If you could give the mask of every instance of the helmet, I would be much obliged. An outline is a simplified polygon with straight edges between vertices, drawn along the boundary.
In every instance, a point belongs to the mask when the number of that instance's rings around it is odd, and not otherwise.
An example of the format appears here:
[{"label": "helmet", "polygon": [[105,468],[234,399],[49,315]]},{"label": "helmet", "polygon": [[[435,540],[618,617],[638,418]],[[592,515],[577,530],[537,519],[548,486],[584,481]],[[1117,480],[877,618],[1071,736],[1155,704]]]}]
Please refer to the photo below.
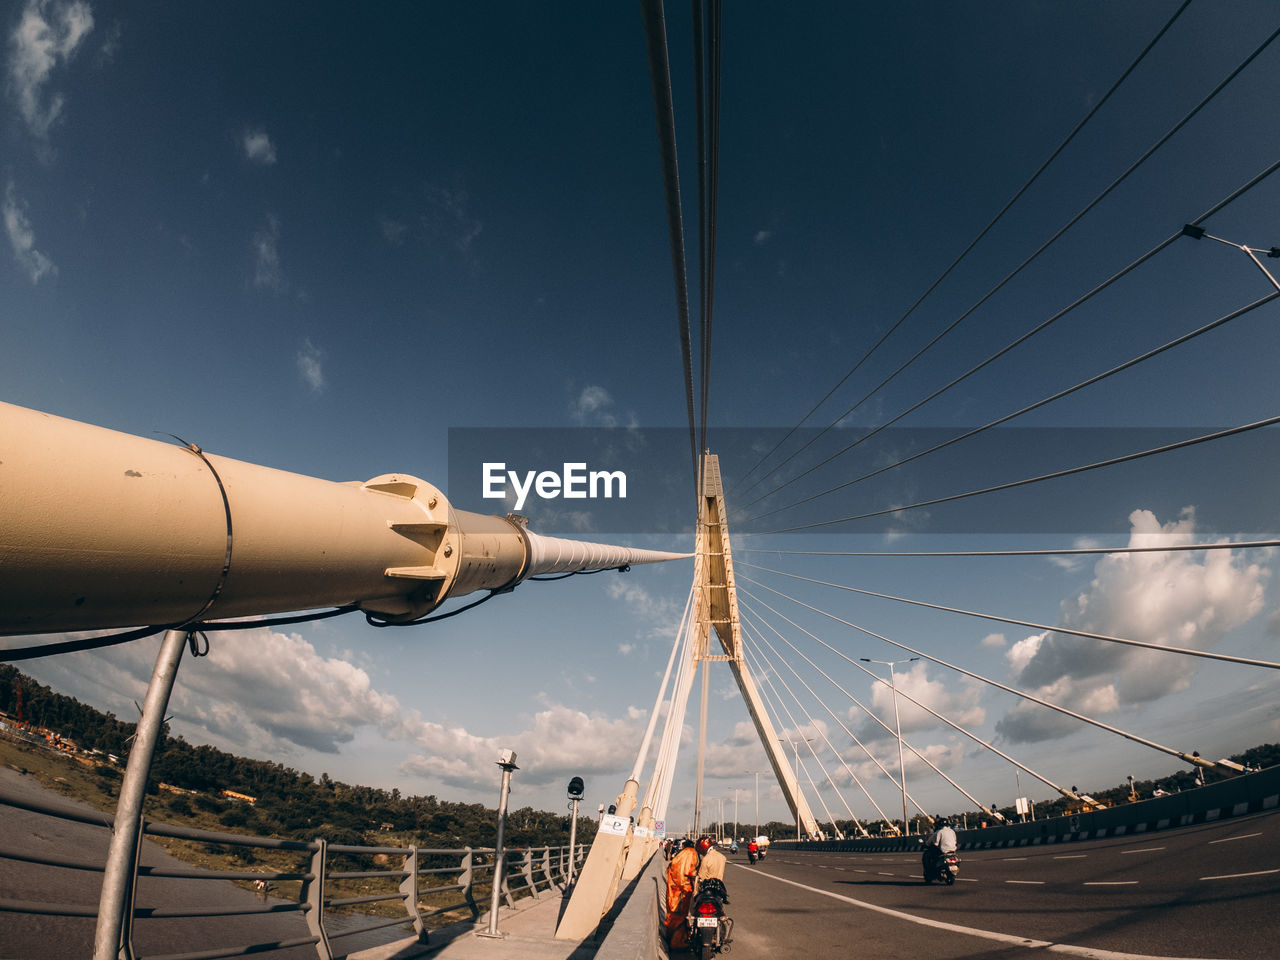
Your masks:
[{"label": "helmet", "polygon": [[697,845],[699,854],[704,854],[713,846],[713,842],[711,839],[704,837],[699,840]]}]

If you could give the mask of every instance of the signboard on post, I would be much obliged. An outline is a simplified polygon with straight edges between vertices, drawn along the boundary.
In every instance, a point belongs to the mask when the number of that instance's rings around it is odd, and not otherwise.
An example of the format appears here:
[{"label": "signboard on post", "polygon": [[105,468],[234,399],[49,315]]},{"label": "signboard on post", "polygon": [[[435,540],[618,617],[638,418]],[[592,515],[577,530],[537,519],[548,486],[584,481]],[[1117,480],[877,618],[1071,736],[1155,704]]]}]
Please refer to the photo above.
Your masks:
[{"label": "signboard on post", "polygon": [[666,835],[665,824],[665,820],[655,820],[653,824],[653,835],[659,839],[665,839]]},{"label": "signboard on post", "polygon": [[626,837],[630,823],[630,818],[609,814],[604,814],[600,820],[597,832],[601,834],[607,834]]}]

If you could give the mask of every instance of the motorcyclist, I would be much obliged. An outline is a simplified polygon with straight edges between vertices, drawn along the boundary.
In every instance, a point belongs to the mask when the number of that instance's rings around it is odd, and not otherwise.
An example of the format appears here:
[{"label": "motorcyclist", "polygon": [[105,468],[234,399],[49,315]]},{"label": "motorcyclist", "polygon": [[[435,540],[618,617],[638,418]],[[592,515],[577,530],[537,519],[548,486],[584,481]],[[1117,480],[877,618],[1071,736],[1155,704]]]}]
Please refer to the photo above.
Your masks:
[{"label": "motorcyclist", "polygon": [[939,858],[956,851],[958,846],[957,836],[949,820],[943,816],[935,818],[934,829],[925,839],[925,844],[922,859],[922,865],[926,878],[931,875]]},{"label": "motorcyclist", "polygon": [[724,877],[726,858],[717,848],[716,840],[710,837],[702,837],[698,843],[698,849],[701,856],[701,861],[697,873],[699,884],[708,879],[714,878],[722,881]]},{"label": "motorcyclist", "polygon": [[748,843],[747,847],[749,860],[750,864],[755,864],[758,858],[758,853],[759,849],[758,844],[755,838],[751,838]]}]

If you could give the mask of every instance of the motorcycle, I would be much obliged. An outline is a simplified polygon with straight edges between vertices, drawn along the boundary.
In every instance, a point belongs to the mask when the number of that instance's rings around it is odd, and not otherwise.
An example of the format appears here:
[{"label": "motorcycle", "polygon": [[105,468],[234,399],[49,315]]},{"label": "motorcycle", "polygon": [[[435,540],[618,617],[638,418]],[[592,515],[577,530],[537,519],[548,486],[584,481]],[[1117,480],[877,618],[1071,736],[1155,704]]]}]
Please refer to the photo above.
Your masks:
[{"label": "motorcycle", "polygon": [[752,848],[748,847],[748,852],[749,862],[752,866],[756,863],[759,855],[757,850]]},{"label": "motorcycle", "polygon": [[729,902],[726,889],[722,881],[712,878],[703,880],[690,906],[688,917],[689,931],[689,948],[694,958],[706,960],[729,949],[734,920],[725,915],[724,906]]},{"label": "motorcycle", "polygon": [[947,885],[953,885],[958,875],[958,857],[955,852],[943,853],[934,849],[925,854],[924,871],[924,879],[926,884],[930,884],[936,880]]}]

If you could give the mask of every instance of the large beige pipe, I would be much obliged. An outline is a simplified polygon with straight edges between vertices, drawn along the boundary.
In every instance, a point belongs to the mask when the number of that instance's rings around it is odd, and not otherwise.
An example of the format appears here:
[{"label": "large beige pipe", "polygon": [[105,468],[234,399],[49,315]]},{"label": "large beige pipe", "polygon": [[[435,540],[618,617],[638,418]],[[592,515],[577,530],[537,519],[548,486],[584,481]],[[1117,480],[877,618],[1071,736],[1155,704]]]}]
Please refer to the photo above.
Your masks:
[{"label": "large beige pipe", "polygon": [[[446,497],[429,482],[406,475],[384,475],[365,482],[338,483],[206,454],[195,448],[141,438],[0,402],[0,635],[183,623],[353,604],[390,620],[411,619],[431,611],[445,599],[478,590],[507,588],[549,565],[531,563],[531,542],[541,543],[540,555],[564,552],[563,541],[536,537],[508,519],[452,510]],[[583,551],[580,569],[672,559],[682,555],[617,547]]]}]

